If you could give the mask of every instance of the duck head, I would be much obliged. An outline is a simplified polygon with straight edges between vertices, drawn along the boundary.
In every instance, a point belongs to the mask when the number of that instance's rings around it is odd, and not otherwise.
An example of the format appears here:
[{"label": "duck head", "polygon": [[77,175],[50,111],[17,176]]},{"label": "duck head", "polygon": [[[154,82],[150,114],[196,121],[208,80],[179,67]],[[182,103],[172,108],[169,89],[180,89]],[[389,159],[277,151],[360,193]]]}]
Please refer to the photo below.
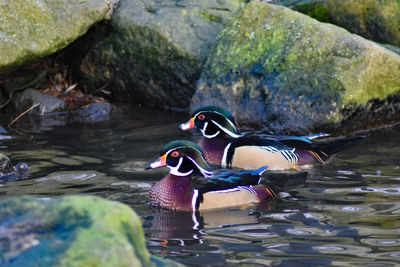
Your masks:
[{"label": "duck head", "polygon": [[197,128],[201,132],[204,137],[209,138],[213,138],[217,136],[222,133],[228,134],[230,137],[237,138],[243,136],[238,130],[235,122],[230,112],[225,109],[219,107],[213,106],[206,106],[198,109],[193,112],[189,121],[180,125],[178,129],[184,130],[188,130],[192,128]]},{"label": "duck head", "polygon": [[153,162],[148,165],[147,169],[152,169],[167,166],[170,170],[170,174],[177,176],[188,176],[193,173],[200,172],[203,176],[207,177],[212,175],[212,173],[209,169],[209,167],[206,162],[201,148],[197,144],[193,142],[181,140],[176,140],[178,141],[173,141],[164,146],[159,158]]}]

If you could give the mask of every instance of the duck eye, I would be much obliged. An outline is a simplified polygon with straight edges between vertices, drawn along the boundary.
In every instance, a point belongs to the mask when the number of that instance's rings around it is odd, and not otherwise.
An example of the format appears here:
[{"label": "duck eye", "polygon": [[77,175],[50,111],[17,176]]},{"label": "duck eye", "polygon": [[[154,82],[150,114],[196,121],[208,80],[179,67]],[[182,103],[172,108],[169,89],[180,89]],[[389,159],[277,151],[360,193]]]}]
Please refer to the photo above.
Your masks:
[{"label": "duck eye", "polygon": [[173,151],[171,154],[172,157],[178,157],[179,156],[179,152],[177,151]]},{"label": "duck eye", "polygon": [[201,120],[204,120],[205,119],[205,115],[201,114],[197,117]]}]

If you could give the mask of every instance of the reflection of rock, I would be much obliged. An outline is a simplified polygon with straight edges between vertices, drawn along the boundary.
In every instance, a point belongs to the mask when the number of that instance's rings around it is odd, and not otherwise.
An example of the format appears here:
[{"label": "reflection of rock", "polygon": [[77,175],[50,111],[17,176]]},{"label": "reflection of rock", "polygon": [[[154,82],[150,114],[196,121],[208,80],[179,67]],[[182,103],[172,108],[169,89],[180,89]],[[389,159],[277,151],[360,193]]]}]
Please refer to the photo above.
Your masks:
[{"label": "reflection of rock", "polygon": [[92,196],[70,196],[56,199],[37,199],[30,197],[11,198],[0,202],[0,240],[2,240],[2,256],[0,256],[0,264],[11,264],[17,266],[28,266],[35,262],[39,262],[44,266],[151,266],[153,261],[174,266],[174,262],[161,260],[151,256],[147,250],[140,219],[127,205]]},{"label": "reflection of rock", "polygon": [[104,18],[109,8],[105,0],[66,1],[57,1],[37,0],[28,2],[25,0],[13,0],[0,3],[0,16],[1,20],[0,43],[0,73],[9,71],[19,66],[39,59],[63,48],[82,35],[94,24],[98,22]]},{"label": "reflection of rock", "polygon": [[[191,109],[210,104],[219,105],[227,108],[231,111],[238,122],[262,126],[268,125],[271,130],[299,134],[323,130],[329,130],[347,120],[354,119],[350,126],[356,128],[367,127],[374,123],[389,122],[400,118],[400,109],[398,98],[400,91],[400,56],[378,45],[330,24],[320,23],[309,17],[281,6],[268,4],[264,1],[252,1],[242,9],[217,38],[215,45],[210,52],[198,84],[197,90],[192,100]],[[367,121],[357,118],[365,118],[368,113]]]}]

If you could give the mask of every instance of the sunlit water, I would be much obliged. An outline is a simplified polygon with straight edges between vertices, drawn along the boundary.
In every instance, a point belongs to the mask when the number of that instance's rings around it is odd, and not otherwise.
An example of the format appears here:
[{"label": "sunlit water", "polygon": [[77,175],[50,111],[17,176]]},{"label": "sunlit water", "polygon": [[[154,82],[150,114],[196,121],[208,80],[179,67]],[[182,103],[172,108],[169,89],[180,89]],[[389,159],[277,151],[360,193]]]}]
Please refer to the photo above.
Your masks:
[{"label": "sunlit water", "polygon": [[[167,169],[144,170],[148,163],[158,157],[160,148],[169,141],[176,139],[187,139],[196,140],[197,136],[177,130],[178,124],[188,119],[187,114],[136,108],[107,122],[88,124],[72,123],[62,126],[50,117],[39,122],[24,118],[6,132],[1,133],[1,151],[12,159],[14,165],[21,160],[29,164],[31,178],[27,180],[0,183],[0,199],[28,194],[40,197],[53,197],[72,194],[89,194],[123,202],[131,206],[142,218],[149,250],[156,255],[166,257],[188,265],[248,265],[321,266],[327,265],[346,266],[393,266],[400,263],[400,127],[387,128],[369,132],[365,142],[338,154],[326,167],[311,170],[306,180],[287,186],[288,196],[274,202],[197,214],[168,212],[148,207],[146,198],[150,187],[167,173]],[[5,129],[11,118],[2,116],[1,124]]]}]

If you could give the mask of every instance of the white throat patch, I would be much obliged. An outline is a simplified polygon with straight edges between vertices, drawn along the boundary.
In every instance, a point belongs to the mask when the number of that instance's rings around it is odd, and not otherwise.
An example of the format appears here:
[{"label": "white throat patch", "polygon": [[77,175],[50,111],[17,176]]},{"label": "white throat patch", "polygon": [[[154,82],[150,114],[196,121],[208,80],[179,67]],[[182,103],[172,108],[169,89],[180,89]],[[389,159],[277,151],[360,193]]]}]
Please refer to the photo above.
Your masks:
[{"label": "white throat patch", "polygon": [[166,165],[170,168],[170,173],[177,176],[186,176],[190,175],[193,171],[194,170],[191,170],[187,172],[183,173],[178,171],[181,166],[183,161],[183,157],[181,157],[178,162],[177,166],[174,167]]},{"label": "white throat patch", "polygon": [[207,135],[206,133],[206,129],[208,125],[208,122],[205,122],[204,127],[201,129],[200,130],[203,136],[207,138],[213,138],[217,136],[220,132],[221,131],[217,131],[215,134],[211,135]]}]

